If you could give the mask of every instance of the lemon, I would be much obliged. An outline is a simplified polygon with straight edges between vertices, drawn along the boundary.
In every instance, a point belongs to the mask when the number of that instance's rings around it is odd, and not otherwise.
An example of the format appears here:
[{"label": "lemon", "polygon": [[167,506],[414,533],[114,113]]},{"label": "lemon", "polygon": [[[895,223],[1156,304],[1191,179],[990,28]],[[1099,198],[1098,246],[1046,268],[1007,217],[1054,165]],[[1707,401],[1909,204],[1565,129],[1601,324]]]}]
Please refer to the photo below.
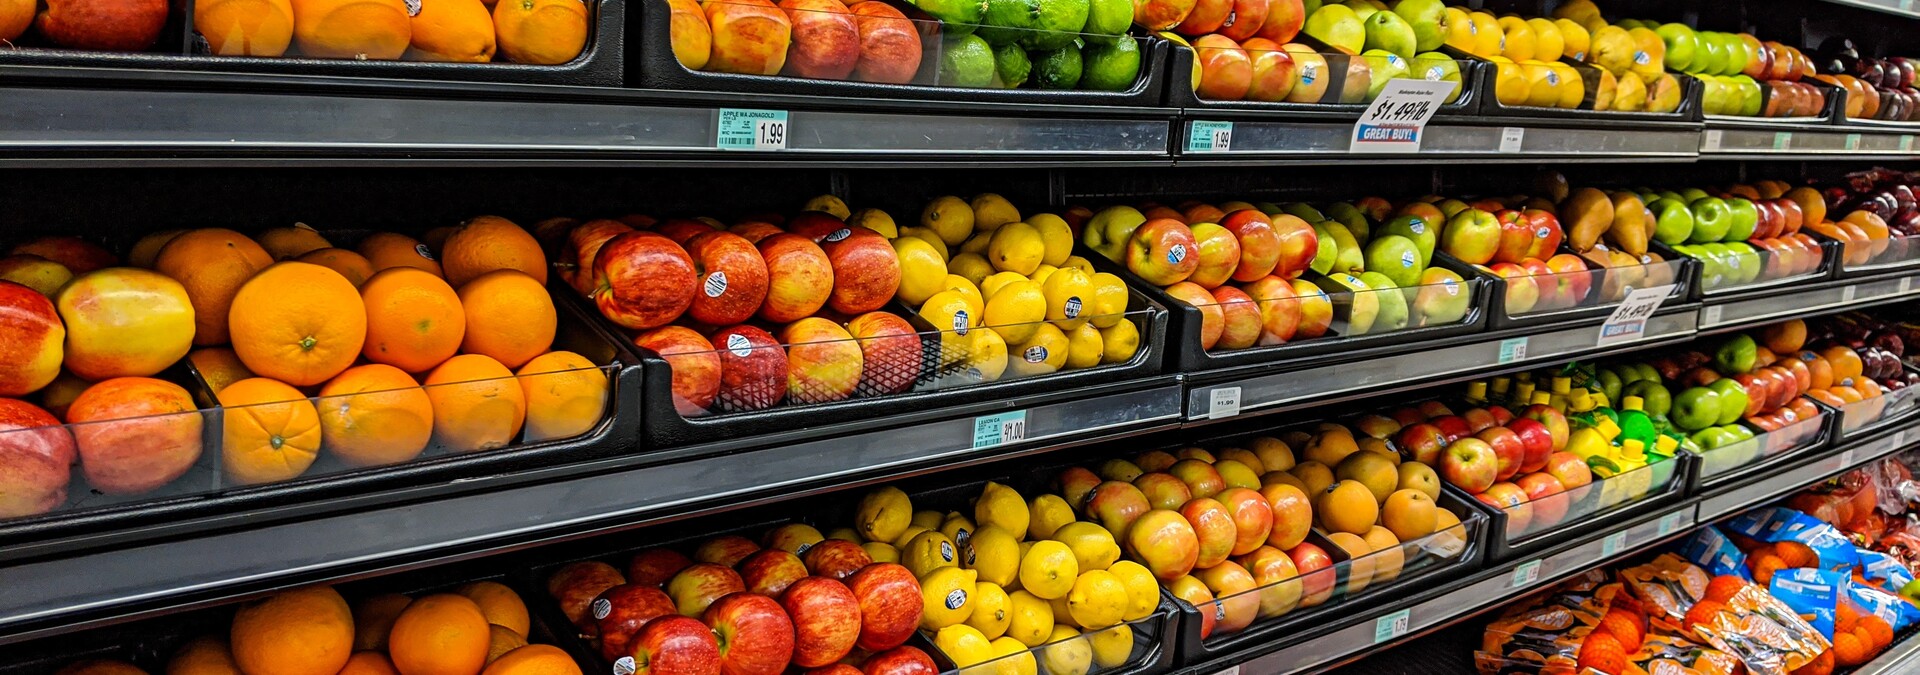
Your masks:
[{"label": "lemon", "polygon": [[1552,20],[1537,17],[1526,19],[1527,25],[1533,30],[1535,37],[1535,42],[1533,58],[1548,63],[1558,62],[1564,52],[1564,40],[1559,29]]},{"label": "lemon", "polygon": [[939,528],[942,533],[955,543],[961,557],[961,566],[968,566],[972,565],[971,540],[972,533],[976,528],[971,520],[958,512],[947,512]]},{"label": "lemon", "polygon": [[1076,268],[1069,267],[1059,269],[1048,277],[1041,285],[1046,298],[1046,318],[1064,330],[1069,331],[1086,324],[1092,314],[1090,305],[1093,295],[1094,287],[1090,276]]},{"label": "lemon", "polygon": [[900,551],[899,556],[902,564],[917,578],[923,578],[936,569],[943,567],[958,567],[958,549],[950,539],[938,531],[929,529],[919,533]]},{"label": "lemon", "polygon": [[1022,220],[1018,211],[1006,198],[994,193],[981,193],[972,199],[970,205],[973,215],[973,229],[984,232],[995,231],[1003,225]]},{"label": "lemon", "polygon": [[1011,271],[1025,275],[1033,273],[1044,261],[1045,246],[1038,229],[1026,223],[1010,223],[994,230],[988,247],[987,260],[998,270]]},{"label": "lemon", "polygon": [[985,298],[981,293],[978,286],[964,277],[952,274],[948,274],[946,278],[947,289],[958,292],[969,305],[972,311],[969,317],[972,321],[971,325],[976,327],[984,325],[984,316]]},{"label": "lemon", "polygon": [[1034,656],[1026,645],[1012,638],[1002,637],[991,642],[996,658],[996,672],[1008,675],[1035,675],[1037,666]]},{"label": "lemon", "polygon": [[934,250],[938,251],[943,260],[948,259],[948,245],[942,240],[937,232],[929,228],[923,227],[907,227],[900,230],[900,238],[912,237],[927,242]]},{"label": "lemon", "polygon": [[1496,72],[1496,99],[1504,105],[1513,106],[1525,105],[1530,97],[1531,85],[1521,65],[1503,59],[1495,62]]},{"label": "lemon", "polygon": [[1050,675],[1086,675],[1091,667],[1092,651],[1088,641],[1079,637],[1080,633],[1071,627],[1063,626],[1055,626],[1047,640],[1047,645],[1042,651],[1041,661]]},{"label": "lemon", "polygon": [[937,630],[965,622],[969,617],[973,607],[971,601],[976,593],[977,572],[956,567],[939,567],[920,580],[923,605],[923,614],[920,625],[924,630]]},{"label": "lemon", "polygon": [[828,213],[839,219],[845,220],[849,218],[850,214],[849,208],[841,198],[830,194],[824,194],[809,199],[802,207],[801,211],[816,211]]},{"label": "lemon", "polygon": [[1028,536],[1035,540],[1047,539],[1062,526],[1075,521],[1075,515],[1065,499],[1057,495],[1049,493],[1040,495],[1031,500],[1029,504],[1030,520]]},{"label": "lemon", "polygon": [[1067,597],[1063,596],[1048,601],[1051,612],[1057,625],[1067,625],[1076,628],[1080,628],[1071,615]]},{"label": "lemon", "polygon": [[1092,264],[1087,258],[1076,255],[1068,257],[1064,262],[1056,267],[1071,267],[1079,269],[1089,275],[1095,275],[1096,271]]},{"label": "lemon", "polygon": [[1031,273],[1026,275],[1028,279],[1037,283],[1044,283],[1058,268],[1051,265],[1047,265],[1043,263]]},{"label": "lemon", "polygon": [[1518,64],[1523,70],[1527,77],[1529,89],[1526,105],[1536,107],[1555,107],[1559,101],[1561,93],[1559,71],[1543,62],[1529,59]]},{"label": "lemon", "polygon": [[1147,568],[1133,561],[1118,561],[1106,570],[1120,580],[1125,589],[1128,601],[1123,617],[1123,621],[1135,621],[1145,618],[1156,609],[1159,599],[1159,587],[1155,578]]},{"label": "lemon", "polygon": [[947,263],[931,245],[918,237],[902,237],[890,240],[900,264],[900,281],[896,291],[896,297],[911,306],[919,306],[935,293],[946,289]]},{"label": "lemon", "polygon": [[1104,340],[1100,331],[1089,324],[1084,323],[1067,332],[1069,351],[1066,366],[1071,369],[1088,368],[1099,364],[1105,353]]},{"label": "lemon", "polygon": [[909,497],[897,487],[885,486],[864,494],[858,505],[855,518],[856,528],[865,539],[876,541],[890,541],[902,534],[911,523],[912,507]]},{"label": "lemon", "polygon": [[891,216],[884,211],[873,208],[864,208],[852,213],[848,218],[848,224],[863,227],[874,231],[889,239],[893,239],[899,236],[899,229]]},{"label": "lemon", "polygon": [[974,233],[964,242],[960,246],[959,250],[963,253],[973,253],[984,258],[987,253],[991,238],[991,233],[987,232]]},{"label": "lemon", "polygon": [[992,328],[1011,344],[1024,343],[1032,339],[1047,318],[1047,299],[1039,284],[1021,278],[996,287],[994,292],[989,294],[986,306],[985,325]]},{"label": "lemon", "polygon": [[970,352],[971,341],[968,335],[972,329],[972,309],[964,295],[955,290],[946,290],[935,294],[922,304],[918,312],[919,316],[941,331],[940,336],[942,363],[955,363]]},{"label": "lemon", "polygon": [[942,196],[927,204],[921,215],[920,224],[937,232],[942,240],[949,245],[957,245],[964,241],[974,230],[974,212],[971,206],[956,196]]},{"label": "lemon", "polygon": [[981,663],[993,658],[994,653],[989,640],[976,629],[967,625],[962,624],[945,627],[939,630],[934,637],[935,646],[959,667],[963,668]]},{"label": "lemon", "polygon": [[1065,333],[1052,324],[1043,322],[1036,325],[1035,334],[1028,341],[1009,346],[1009,370],[1016,376],[1031,376],[1055,372],[1064,367],[1069,351],[1069,344]]},{"label": "lemon", "polygon": [[1559,94],[1554,106],[1566,109],[1577,109],[1584,98],[1585,92],[1585,85],[1580,73],[1569,64],[1556,62],[1548,65],[1559,74],[1560,83],[1558,87]]},{"label": "lemon", "polygon": [[1099,333],[1102,339],[1102,353],[1101,362],[1109,364],[1129,362],[1138,351],[1139,335],[1137,326],[1129,321],[1124,321],[1107,328],[1099,329]]},{"label": "lemon", "polygon": [[[994,296],[1015,282],[1029,282],[1027,276],[1012,272],[995,272],[984,279],[979,283],[979,287],[984,297],[991,301]],[[1036,290],[1039,284],[1035,284]]]},{"label": "lemon", "polygon": [[992,328],[977,328],[971,333],[967,359],[969,374],[981,381],[995,381],[1004,374],[1008,366],[1008,354],[1006,341]]},{"label": "lemon", "polygon": [[909,526],[897,537],[889,543],[897,549],[904,549],[911,542],[913,538],[924,532],[929,530],[918,525],[909,524]]},{"label": "lemon", "polygon": [[1067,546],[1075,556],[1077,570],[1108,570],[1120,557],[1121,552],[1112,534],[1102,526],[1096,523],[1081,521],[1067,524],[1056,530],[1051,539]]},{"label": "lemon", "polygon": [[901,559],[900,551],[890,544],[882,542],[867,542],[860,545],[874,563],[898,563]]},{"label": "lemon", "polygon": [[1059,267],[1064,266],[1072,255],[1074,239],[1070,226],[1059,216],[1047,212],[1028,217],[1025,222],[1035,228],[1039,233],[1044,246],[1043,263]]},{"label": "lemon", "polygon": [[981,580],[993,583],[1004,587],[1015,582],[1021,566],[1019,543],[1014,535],[996,526],[987,526],[973,533],[968,552],[963,554],[963,567],[977,571]]},{"label": "lemon", "polygon": [[959,253],[946,263],[948,272],[966,279],[984,290],[983,282],[996,272],[981,254],[974,253]]},{"label": "lemon", "polygon": [[915,511],[911,519],[911,523],[928,529],[938,529],[943,521],[943,514],[936,510],[927,509]]},{"label": "lemon", "polygon": [[990,640],[997,640],[1005,634],[1009,626],[1011,618],[1011,608],[1008,594],[1000,585],[985,581],[978,581],[975,587],[975,596],[972,601],[973,609],[965,624],[974,627]]},{"label": "lemon", "polygon": [[1039,598],[1024,590],[1016,590],[1009,595],[1010,620],[1005,635],[1031,647],[1045,643],[1056,625],[1051,605],[1044,599]]},{"label": "lemon", "polygon": [[1108,328],[1123,321],[1129,298],[1125,283],[1115,274],[1100,272],[1090,274],[1091,289],[1088,300],[1089,305],[1084,313],[1092,324],[1099,328]]},{"label": "lemon", "polygon": [[1120,623],[1129,606],[1129,598],[1126,587],[1117,575],[1105,570],[1090,570],[1079,575],[1067,597],[1070,613],[1076,624],[1089,629],[1103,628]]},{"label": "lemon", "polygon": [[831,530],[825,534],[824,539],[837,539],[849,541],[856,543],[864,543],[866,539],[852,528],[848,527],[842,527]]},{"label": "lemon", "polygon": [[997,527],[1014,536],[1016,540],[1028,530],[1030,514],[1025,500],[1017,491],[1003,484],[989,481],[983,488],[981,493],[974,503],[974,521],[980,528]]},{"label": "lemon", "polygon": [[1035,542],[1020,563],[1019,575],[1022,588],[1038,597],[1051,600],[1066,597],[1073,588],[1080,573],[1076,557],[1073,551],[1063,542],[1049,540]]},{"label": "lemon", "polygon": [[1092,648],[1094,663],[1103,668],[1113,668],[1126,663],[1132,655],[1134,640],[1131,628],[1124,624],[1089,634],[1087,638]]}]

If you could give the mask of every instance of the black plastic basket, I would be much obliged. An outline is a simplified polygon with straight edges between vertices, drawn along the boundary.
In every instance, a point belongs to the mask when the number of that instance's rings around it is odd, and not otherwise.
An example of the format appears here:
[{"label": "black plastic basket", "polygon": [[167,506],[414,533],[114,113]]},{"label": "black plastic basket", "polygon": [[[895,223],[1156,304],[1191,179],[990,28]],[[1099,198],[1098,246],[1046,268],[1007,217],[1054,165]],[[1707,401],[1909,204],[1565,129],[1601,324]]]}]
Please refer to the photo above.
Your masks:
[{"label": "black plastic basket", "polygon": [[[1488,306],[1489,330],[1499,330],[1606,317],[1618,306],[1632,286],[1620,285],[1619,297],[1602,297],[1615,272],[1610,268],[1594,266],[1589,262],[1588,285],[1585,295],[1572,306],[1543,310],[1531,310],[1515,315],[1507,307],[1507,281],[1505,277],[1464,263],[1443,251],[1435,251],[1435,258],[1444,257],[1454,265],[1469,268],[1490,288]],[[1673,272],[1671,282],[1675,287],[1667,302],[1677,303],[1685,301],[1689,296],[1690,267],[1697,262],[1683,256],[1660,264],[1670,265]],[[1563,243],[1558,253],[1572,254]],[[1555,273],[1551,278],[1563,276]]]},{"label": "black plastic basket", "polygon": [[[1815,80],[1801,81],[1825,92],[1825,99],[1819,113],[1813,116],[1783,117],[1772,117],[1729,115],[1703,115],[1702,119],[1712,128],[1728,128],[1735,127],[1790,130],[1812,126],[1822,127],[1840,123],[1844,120],[1846,90]],[[1767,100],[1771,97],[1771,89],[1762,84],[1761,90],[1763,111]]]},{"label": "black plastic basket", "polygon": [[[1595,99],[1593,93],[1601,71],[1596,65],[1564,61],[1582,75],[1584,94],[1579,108],[1574,109],[1528,106],[1512,106],[1502,103],[1493,95],[1482,96],[1479,114],[1491,117],[1538,120],[1560,120],[1590,124],[1597,123],[1623,128],[1660,124],[1680,124],[1696,128],[1703,118],[1700,104],[1703,96],[1703,83],[1687,74],[1671,73],[1680,86],[1681,99],[1678,107],[1670,112],[1594,110]],[[1494,91],[1498,63],[1484,62],[1480,75],[1486,80],[1479,85],[1489,92]],[[1521,68],[1540,67],[1520,65]]]},{"label": "black plastic basket", "polygon": [[[1685,283],[1689,293],[1688,300],[1697,302],[1706,300],[1729,301],[1766,295],[1782,286],[1800,282],[1815,282],[1832,278],[1837,269],[1839,250],[1838,243],[1815,236],[1822,251],[1820,264],[1813,272],[1768,280],[1756,280],[1752,282],[1733,286],[1721,285],[1713,289],[1705,288],[1705,263],[1697,258],[1687,267],[1689,276]],[[1660,242],[1650,240],[1647,247],[1669,259],[1694,257],[1680,253]]]},{"label": "black plastic basket", "polygon": [[[1797,423],[1813,427],[1794,431],[1784,428],[1775,432],[1761,432],[1741,444],[1752,443],[1758,452],[1755,456],[1730,466],[1718,466],[1723,460],[1710,455],[1736,447],[1728,446],[1695,454],[1696,465],[1689,494],[1700,495],[1751,482],[1755,477],[1773,474],[1778,469],[1830,448],[1837,439],[1842,416],[1823,403],[1812,401],[1823,417],[1816,425],[1803,420]],[[1786,431],[1790,436],[1768,438]]]},{"label": "black plastic basket", "polygon": [[[1682,451],[1668,460],[1606,479],[1595,478],[1594,482],[1575,490],[1581,494],[1563,493],[1569,501],[1567,513],[1549,529],[1533,529],[1526,525],[1516,526],[1507,510],[1493,507],[1450,483],[1443,484],[1443,490],[1469,503],[1489,519],[1487,560],[1491,563],[1508,562],[1589,535],[1593,532],[1622,526],[1680,504],[1687,491],[1697,458]],[[1628,486],[1623,480],[1636,480],[1635,472],[1647,472],[1649,489],[1637,495],[1619,490]],[[1531,512],[1533,505],[1521,504]],[[1585,513],[1576,513],[1576,509],[1586,509]],[[1609,493],[1609,483],[1616,492]]]},{"label": "black plastic basket", "polygon": [[[1297,42],[1315,47],[1323,57],[1328,59],[1329,81],[1323,101],[1333,98],[1333,102],[1294,102],[1228,101],[1204,99],[1197,95],[1192,73],[1198,57],[1194,48],[1165,41],[1170,50],[1170,68],[1166,88],[1168,105],[1188,109],[1190,114],[1212,114],[1218,111],[1234,111],[1284,113],[1291,117],[1316,116],[1348,121],[1365,112],[1371,102],[1345,103],[1336,102],[1344,84],[1348,69],[1345,65],[1335,66],[1334,61],[1360,57],[1342,54],[1302,34],[1295,37]],[[1436,115],[1473,116],[1480,108],[1479,100],[1487,97],[1480,71],[1481,62],[1454,56],[1460,67],[1462,92],[1458,98],[1437,108]]]}]

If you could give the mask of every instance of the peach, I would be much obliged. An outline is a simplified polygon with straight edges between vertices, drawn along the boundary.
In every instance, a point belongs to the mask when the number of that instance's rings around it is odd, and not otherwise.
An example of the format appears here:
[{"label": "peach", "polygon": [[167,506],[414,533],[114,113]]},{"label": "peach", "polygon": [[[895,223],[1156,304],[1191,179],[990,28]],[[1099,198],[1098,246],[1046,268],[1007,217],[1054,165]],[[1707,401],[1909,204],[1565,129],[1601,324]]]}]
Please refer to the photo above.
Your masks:
[{"label": "peach", "polygon": [[710,71],[762,75],[776,75],[784,68],[792,38],[792,25],[787,15],[768,0],[728,0],[724,2],[708,2],[704,7],[712,33],[711,54],[706,67]]}]

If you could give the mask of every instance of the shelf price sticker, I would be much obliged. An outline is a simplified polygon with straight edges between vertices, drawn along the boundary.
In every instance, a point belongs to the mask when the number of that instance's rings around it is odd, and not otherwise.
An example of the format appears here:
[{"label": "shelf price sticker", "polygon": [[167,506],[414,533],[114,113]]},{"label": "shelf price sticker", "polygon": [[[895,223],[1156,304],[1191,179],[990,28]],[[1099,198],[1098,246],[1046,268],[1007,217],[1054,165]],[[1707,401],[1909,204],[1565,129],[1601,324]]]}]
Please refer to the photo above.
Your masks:
[{"label": "shelf price sticker", "polygon": [[1498,364],[1502,365],[1523,360],[1527,357],[1528,337],[1522,336],[1502,340],[1499,344]]},{"label": "shelf price sticker", "polygon": [[1902,135],[1899,148],[1901,152],[1910,152],[1914,143],[1914,136],[1908,135]]},{"label": "shelf price sticker", "polygon": [[1528,587],[1536,583],[1539,579],[1542,564],[1542,560],[1532,560],[1516,566],[1512,574],[1510,582],[1510,588],[1516,589]]},{"label": "shelf price sticker", "polygon": [[1899,288],[1898,293],[1905,294],[1911,291],[1913,279],[1912,277],[1904,277],[1899,280]]},{"label": "shelf price sticker", "polygon": [[1209,396],[1208,419],[1221,419],[1235,416],[1240,413],[1242,387],[1234,386],[1232,387],[1221,387],[1211,390]]},{"label": "shelf price sticker", "polygon": [[1647,321],[1658,309],[1675,287],[1671,284],[1645,288],[1633,289],[1602,325],[1595,346],[1605,346],[1644,338]]},{"label": "shelf price sticker", "polygon": [[789,132],[788,112],[783,110],[737,109],[724,108],[719,110],[716,138],[716,148],[723,150],[750,151],[777,151],[786,149]]},{"label": "shelf price sticker", "polygon": [[978,450],[1018,442],[1027,439],[1027,429],[1026,410],[976,417],[974,423],[972,449]]},{"label": "shelf price sticker", "polygon": [[1512,154],[1521,152],[1524,139],[1525,129],[1518,127],[1503,127],[1498,152],[1505,154]]},{"label": "shelf price sticker", "polygon": [[1231,151],[1233,123],[1226,121],[1204,121],[1196,120],[1189,123],[1189,135],[1186,147],[1186,153],[1218,153]]},{"label": "shelf price sticker", "polygon": [[1784,131],[1775,132],[1772,142],[1772,150],[1785,150],[1791,148],[1792,132]]},{"label": "shelf price sticker", "polygon": [[1234,665],[1212,674],[1215,675],[1240,675],[1241,670],[1239,665]]},{"label": "shelf price sticker", "polygon": [[1841,288],[1841,302],[1845,303],[1852,302],[1855,298],[1857,294],[1857,285],[1849,285]]},{"label": "shelf price sticker", "polygon": [[1626,548],[1627,532],[1623,530],[1614,533],[1602,540],[1601,554],[1602,558],[1609,558],[1613,556]]},{"label": "shelf price sticker", "polygon": [[1658,524],[1658,536],[1663,537],[1673,533],[1678,529],[1682,516],[1682,512],[1673,512],[1665,515],[1661,518]]},{"label": "shelf price sticker", "polygon": [[1848,151],[1855,151],[1859,149],[1861,144],[1862,134],[1858,133],[1850,133],[1845,136],[1845,149]]},{"label": "shelf price sticker", "polygon": [[1722,145],[1723,135],[1723,130],[1710,130],[1705,131],[1703,138],[1702,151],[1719,151]]},{"label": "shelf price sticker", "polygon": [[1839,457],[1841,468],[1853,467],[1855,460],[1855,452],[1852,448],[1842,452]]},{"label": "shelf price sticker", "polygon": [[1409,631],[1410,617],[1410,609],[1401,609],[1395,612],[1381,616],[1377,618],[1374,632],[1374,643],[1378,644],[1392,640],[1404,635]]},{"label": "shelf price sticker", "polygon": [[1379,95],[1354,124],[1349,152],[1390,153],[1416,153],[1420,149],[1425,126],[1457,84],[1452,82],[1403,79],[1393,79],[1386,84]]},{"label": "shelf price sticker", "polygon": [[1702,312],[1702,324],[1708,326],[1715,325],[1721,322],[1724,307],[1719,305],[1714,305],[1703,308]]}]

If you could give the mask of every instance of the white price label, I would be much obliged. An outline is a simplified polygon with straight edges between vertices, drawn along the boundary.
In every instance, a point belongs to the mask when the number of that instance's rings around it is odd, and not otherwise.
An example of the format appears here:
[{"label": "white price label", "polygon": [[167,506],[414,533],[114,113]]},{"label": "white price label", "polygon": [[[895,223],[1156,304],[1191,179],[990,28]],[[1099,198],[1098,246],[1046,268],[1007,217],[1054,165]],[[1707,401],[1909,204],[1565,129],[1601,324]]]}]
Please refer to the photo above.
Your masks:
[{"label": "white price label", "polygon": [[1395,639],[1407,633],[1409,629],[1410,619],[1410,609],[1401,609],[1396,612],[1379,617],[1376,621],[1374,640],[1375,644],[1381,643]]},{"label": "white price label", "polygon": [[1707,130],[1704,134],[1702,148],[1703,151],[1717,151],[1721,148],[1723,136],[1723,130]]},{"label": "white price label", "polygon": [[1604,558],[1613,556],[1626,548],[1627,531],[1623,531],[1614,533],[1603,539],[1601,555]]},{"label": "white price label", "polygon": [[1527,357],[1528,336],[1503,339],[1499,345],[1498,363],[1502,365],[1523,360]]},{"label": "white price label", "polygon": [[1674,286],[1670,284],[1632,290],[1601,327],[1596,342],[1596,346],[1603,346],[1640,339],[1645,335],[1647,321],[1671,293]]},{"label": "white price label", "polygon": [[1208,411],[1208,419],[1221,419],[1238,415],[1241,407],[1241,387],[1235,386],[1233,387],[1222,387],[1211,390]]},{"label": "white price label", "polygon": [[1718,324],[1721,320],[1724,307],[1717,305],[1705,307],[1702,311],[1702,319],[1701,323],[1708,326]]},{"label": "white price label", "polygon": [[1851,302],[1855,299],[1857,292],[1857,286],[1853,285],[1849,285],[1841,288],[1841,300],[1843,303],[1847,302]]},{"label": "white price label", "polygon": [[1414,153],[1419,151],[1424,133],[1425,126],[1456,85],[1455,83],[1407,79],[1393,79],[1386,84],[1379,95],[1355,123],[1351,136],[1349,152],[1396,153]]},{"label": "white price label", "polygon": [[1840,465],[1842,468],[1851,467],[1854,463],[1855,457],[1853,448],[1843,451],[1840,455]]},{"label": "white price label", "polygon": [[1683,514],[1679,512],[1673,512],[1662,517],[1658,525],[1658,535],[1663,537],[1672,533],[1678,529]]},{"label": "white price label", "polygon": [[1899,293],[1905,294],[1911,291],[1913,279],[1912,277],[1906,277],[1899,280]]},{"label": "white price label", "polygon": [[1520,153],[1523,144],[1525,129],[1517,127],[1503,127],[1498,152],[1503,153]]},{"label": "white price label", "polygon": [[1531,586],[1539,580],[1540,570],[1543,562],[1539,560],[1532,560],[1516,566],[1511,576],[1510,587],[1516,589]]},{"label": "white price label", "polygon": [[1026,439],[1027,433],[1026,410],[975,417],[972,447],[977,450],[1018,442]]}]

